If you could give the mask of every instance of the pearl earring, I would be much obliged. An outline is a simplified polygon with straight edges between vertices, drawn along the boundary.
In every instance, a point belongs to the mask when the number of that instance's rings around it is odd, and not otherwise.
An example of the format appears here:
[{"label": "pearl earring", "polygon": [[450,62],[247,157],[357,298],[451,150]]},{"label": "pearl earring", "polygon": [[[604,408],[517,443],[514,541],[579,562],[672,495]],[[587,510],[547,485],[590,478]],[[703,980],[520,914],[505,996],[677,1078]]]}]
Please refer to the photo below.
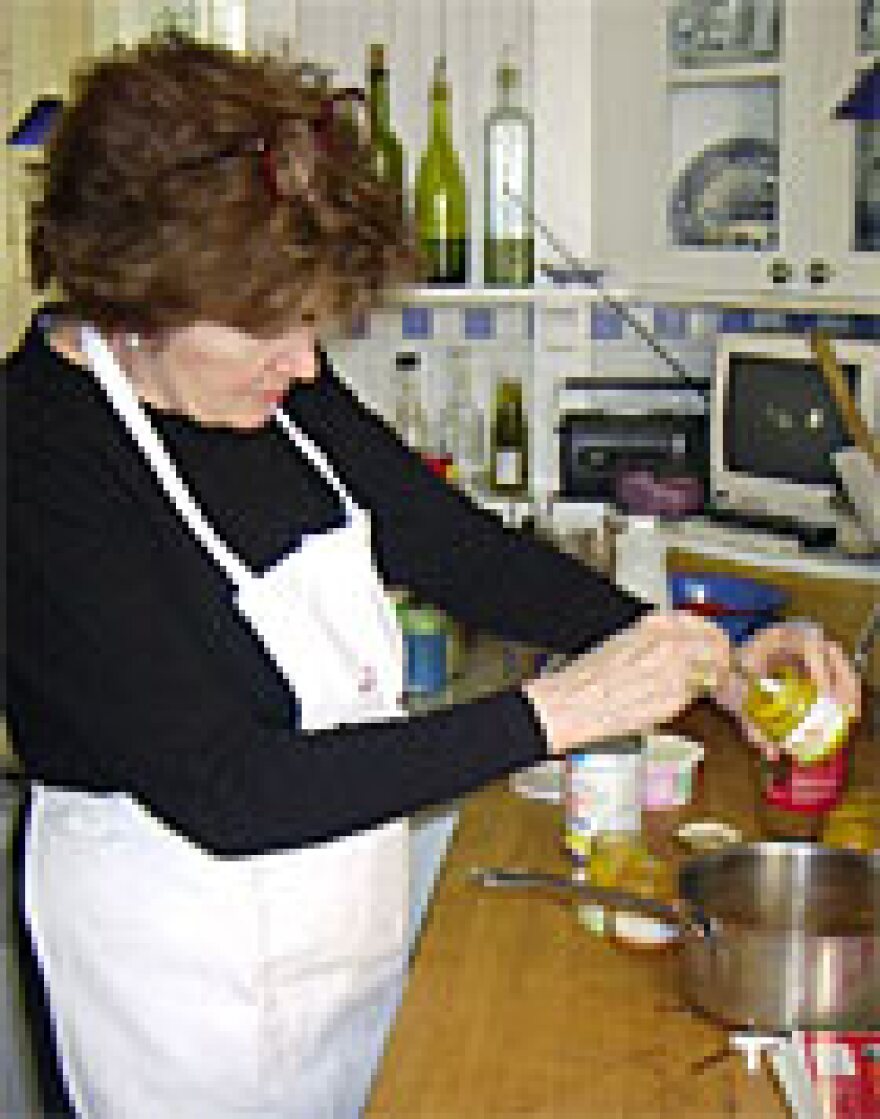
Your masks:
[{"label": "pearl earring", "polygon": [[130,333],[126,340],[128,348],[135,350],[139,349],[141,344],[141,339],[139,334],[135,333]]}]

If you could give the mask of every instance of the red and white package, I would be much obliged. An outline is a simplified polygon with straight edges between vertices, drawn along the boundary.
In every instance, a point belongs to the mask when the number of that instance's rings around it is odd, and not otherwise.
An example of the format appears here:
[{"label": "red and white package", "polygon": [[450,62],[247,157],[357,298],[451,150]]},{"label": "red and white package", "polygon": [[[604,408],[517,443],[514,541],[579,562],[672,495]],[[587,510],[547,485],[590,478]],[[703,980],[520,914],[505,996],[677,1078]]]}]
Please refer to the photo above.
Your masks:
[{"label": "red and white package", "polygon": [[815,1113],[819,1119],[880,1119],[880,1032],[845,1032],[808,1031],[796,1034],[793,1040],[801,1063],[809,1079]]}]

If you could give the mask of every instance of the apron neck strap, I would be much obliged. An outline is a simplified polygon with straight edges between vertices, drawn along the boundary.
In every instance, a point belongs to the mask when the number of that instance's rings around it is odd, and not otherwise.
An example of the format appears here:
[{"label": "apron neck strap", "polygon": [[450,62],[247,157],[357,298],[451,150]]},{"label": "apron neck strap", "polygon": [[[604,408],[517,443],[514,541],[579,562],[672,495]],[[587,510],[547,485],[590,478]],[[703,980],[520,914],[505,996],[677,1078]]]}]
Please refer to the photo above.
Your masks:
[{"label": "apron neck strap", "polygon": [[251,577],[249,569],[221,538],[204,515],[179,473],[175,464],[151,423],[132,386],[107,343],[97,330],[88,325],[81,328],[81,341],[93,374],[120,418],[151,466],[160,484],[192,532],[234,584],[240,585]]},{"label": "apron neck strap", "polygon": [[[249,568],[224,542],[204,515],[151,422],[134,389],[102,335],[92,326],[84,325],[81,330],[82,346],[96,380],[104,391],[109,401],[151,466],[163,489],[192,532],[234,584],[238,586],[253,577]],[[320,447],[279,407],[272,418],[340,498],[350,519],[357,520],[363,518],[363,512],[351,496]]]},{"label": "apron neck strap", "polygon": [[362,510],[356,503],[320,447],[303,431],[293,421],[288,414],[279,407],[274,413],[273,418],[297,448],[338,495],[346,510],[347,515],[353,520],[362,514]]}]

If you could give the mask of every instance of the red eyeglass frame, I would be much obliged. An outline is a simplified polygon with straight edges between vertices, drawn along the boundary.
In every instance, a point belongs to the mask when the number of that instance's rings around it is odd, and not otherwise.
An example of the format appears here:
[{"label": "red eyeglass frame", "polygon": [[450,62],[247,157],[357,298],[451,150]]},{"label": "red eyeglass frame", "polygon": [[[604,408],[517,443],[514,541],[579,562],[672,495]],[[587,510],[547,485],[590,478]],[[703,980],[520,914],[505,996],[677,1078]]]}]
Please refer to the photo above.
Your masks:
[{"label": "red eyeglass frame", "polygon": [[[278,154],[281,145],[278,136],[272,137],[266,134],[239,136],[223,147],[178,162],[166,170],[172,172],[198,169],[226,159],[256,155],[261,177],[271,199],[275,202],[285,201],[290,195],[282,186]],[[331,157],[343,150],[345,139],[339,129],[338,107],[348,104],[366,105],[366,96],[362,88],[348,87],[333,91],[321,99],[318,115],[314,117],[291,117],[287,119],[306,121],[311,127],[317,148],[323,155]]]}]

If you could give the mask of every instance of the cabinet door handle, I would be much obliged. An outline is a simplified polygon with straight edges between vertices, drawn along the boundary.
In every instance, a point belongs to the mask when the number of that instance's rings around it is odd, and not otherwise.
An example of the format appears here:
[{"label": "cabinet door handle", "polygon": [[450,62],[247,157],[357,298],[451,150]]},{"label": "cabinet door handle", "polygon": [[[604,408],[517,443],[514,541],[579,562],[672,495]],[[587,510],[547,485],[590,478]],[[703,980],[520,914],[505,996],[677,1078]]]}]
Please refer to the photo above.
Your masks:
[{"label": "cabinet door handle", "polygon": [[807,274],[810,284],[814,286],[821,286],[829,281],[833,273],[830,265],[827,261],[820,258],[814,258],[808,263]]},{"label": "cabinet door handle", "polygon": [[784,284],[791,280],[793,272],[792,268],[788,261],[783,258],[775,258],[768,264],[768,276],[774,284]]}]

